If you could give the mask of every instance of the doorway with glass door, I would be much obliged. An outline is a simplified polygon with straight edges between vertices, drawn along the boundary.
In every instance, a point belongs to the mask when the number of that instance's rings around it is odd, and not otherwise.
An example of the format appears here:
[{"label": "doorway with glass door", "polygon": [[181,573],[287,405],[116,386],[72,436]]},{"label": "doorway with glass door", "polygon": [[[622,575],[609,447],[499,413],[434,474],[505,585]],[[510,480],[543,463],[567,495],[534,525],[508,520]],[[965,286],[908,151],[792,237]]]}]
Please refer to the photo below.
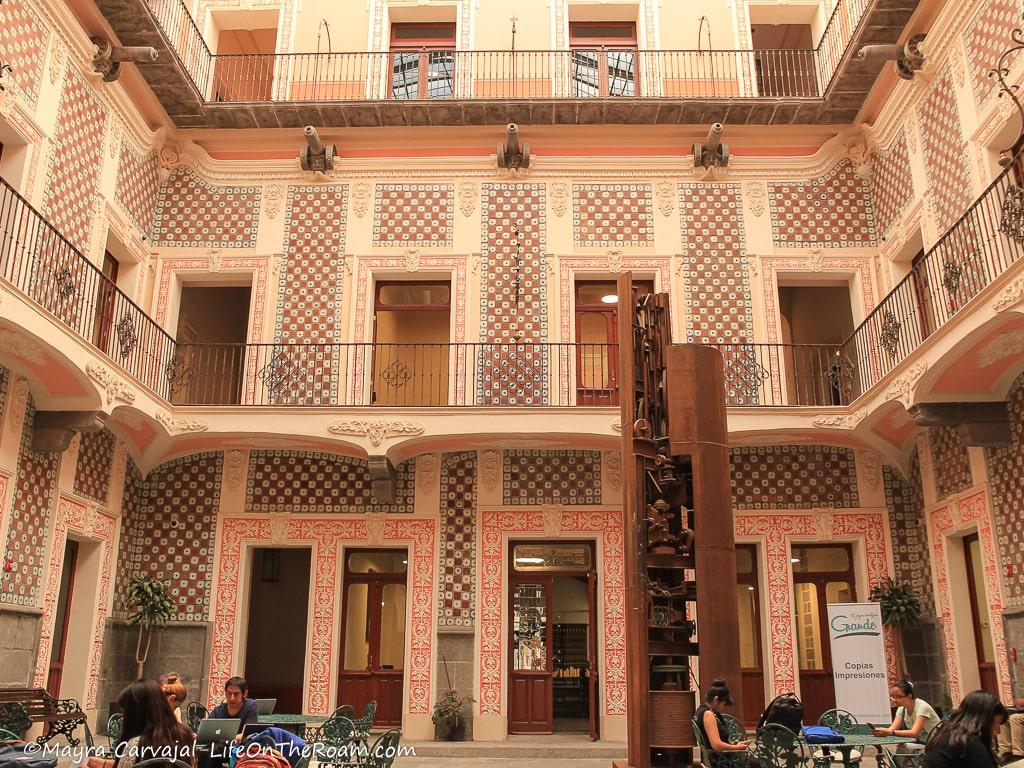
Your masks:
[{"label": "doorway with glass door", "polygon": [[[576,377],[576,405],[618,405],[617,328],[617,286],[614,280],[578,280],[575,284],[574,305],[575,309]],[[632,284],[642,293],[653,293],[653,282],[638,280]]]},{"label": "doorway with glass door", "polygon": [[599,738],[599,688],[597,654],[596,592],[597,584],[592,542],[535,543],[511,543],[510,572],[510,617],[509,734],[580,733]]},{"label": "doorway with glass door", "polygon": [[801,697],[805,710],[805,722],[816,722],[825,711],[835,708],[835,693],[827,618],[827,604],[856,602],[852,546],[848,544],[803,544],[792,547],[791,563],[793,572],[795,617]]},{"label": "doorway with glass door", "polygon": [[61,698],[61,688],[68,642],[68,630],[71,619],[75,580],[78,563],[79,545],[77,541],[68,539],[65,546],[55,616],[55,623],[53,632],[46,687],[49,694],[55,699]]},{"label": "doorway with glass door", "polygon": [[378,703],[374,726],[398,727],[401,723],[405,656],[406,604],[408,559],[406,550],[355,549],[346,552],[345,559],[342,608],[342,649],[338,683],[338,705],[351,704],[359,715],[370,700]]},{"label": "doorway with glass door", "polygon": [[971,644],[975,654],[980,689],[999,695],[999,689],[995,666],[995,656],[988,607],[988,599],[984,577],[984,569],[979,534],[973,533],[963,538],[963,547],[968,597],[970,605],[973,635]]}]

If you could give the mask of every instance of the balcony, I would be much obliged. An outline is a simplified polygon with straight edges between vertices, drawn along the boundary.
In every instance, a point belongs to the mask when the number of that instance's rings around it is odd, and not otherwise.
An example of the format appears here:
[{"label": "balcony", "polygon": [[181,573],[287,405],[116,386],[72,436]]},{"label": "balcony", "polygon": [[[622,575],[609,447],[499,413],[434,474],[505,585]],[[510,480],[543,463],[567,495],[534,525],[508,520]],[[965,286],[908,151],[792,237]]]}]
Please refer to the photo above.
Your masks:
[{"label": "balcony", "polygon": [[[275,344],[179,345],[4,181],[0,179],[0,278],[111,360],[165,402],[185,406],[362,407],[461,407],[526,408],[618,405],[618,359],[615,345],[529,342],[437,344]],[[725,361],[727,405],[738,407],[826,407],[851,405],[868,393],[1024,255],[1024,192],[1016,185],[1010,165],[843,343],[835,346],[743,343],[716,345]]]},{"label": "balcony", "polygon": [[211,52],[182,0],[95,0],[124,45],[152,45],[162,53],[158,63],[139,67],[171,118],[181,127],[275,128],[308,125],[339,126],[500,124],[511,121],[527,124],[702,124],[718,120],[732,124],[848,123],[853,120],[880,67],[851,61],[853,50],[865,43],[896,42],[919,0],[838,0],[816,47],[808,50],[659,50],[609,49],[460,51],[454,50],[218,55]]}]

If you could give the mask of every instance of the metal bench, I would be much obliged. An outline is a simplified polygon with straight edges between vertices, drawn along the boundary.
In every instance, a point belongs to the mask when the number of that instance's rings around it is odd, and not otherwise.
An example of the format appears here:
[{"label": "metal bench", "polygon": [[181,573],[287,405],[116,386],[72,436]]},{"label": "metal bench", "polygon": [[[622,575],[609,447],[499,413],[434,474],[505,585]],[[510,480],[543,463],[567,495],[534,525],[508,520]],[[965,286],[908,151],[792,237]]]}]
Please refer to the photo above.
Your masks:
[{"label": "metal bench", "polygon": [[64,735],[71,746],[77,746],[80,742],[75,733],[77,727],[85,722],[86,717],[78,702],[73,699],[54,699],[44,688],[1,688],[0,693],[0,705],[20,705],[21,713],[14,707],[0,707],[0,727],[22,735],[28,730],[23,719],[16,723],[22,714],[31,722],[46,723],[44,734],[35,739],[37,743],[42,744],[59,735]]}]

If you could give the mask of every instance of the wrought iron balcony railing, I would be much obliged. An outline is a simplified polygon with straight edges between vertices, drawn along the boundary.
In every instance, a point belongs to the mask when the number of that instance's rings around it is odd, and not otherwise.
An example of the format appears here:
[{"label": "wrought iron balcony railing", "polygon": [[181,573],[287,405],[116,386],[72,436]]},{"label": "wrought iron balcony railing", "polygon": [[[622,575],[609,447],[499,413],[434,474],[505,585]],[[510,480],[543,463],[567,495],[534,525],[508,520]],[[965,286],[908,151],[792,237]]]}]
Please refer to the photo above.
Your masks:
[{"label": "wrought iron balcony railing", "polygon": [[1015,175],[1024,154],[1015,159],[911,270],[908,275],[887,294],[844,343],[842,357],[854,367],[852,395],[858,396],[872,387],[905,359],[929,336],[946,323],[1024,254],[1024,190],[1018,185]]},{"label": "wrought iron balcony railing", "polygon": [[107,354],[128,372],[162,396],[167,397],[170,393],[163,370],[174,355],[174,340],[152,319],[112,282],[4,180],[0,177],[0,275],[45,310],[61,321],[80,337]]},{"label": "wrought iron balcony railing", "polygon": [[391,99],[591,99],[611,96],[653,99],[822,98],[871,0],[838,0],[816,47],[809,49],[709,50],[640,50],[633,48],[603,48],[560,50],[502,50],[464,51],[439,48],[407,51],[256,54],[215,54],[210,50],[183,0],[147,0],[151,13],[201,97],[210,102],[338,102]]}]

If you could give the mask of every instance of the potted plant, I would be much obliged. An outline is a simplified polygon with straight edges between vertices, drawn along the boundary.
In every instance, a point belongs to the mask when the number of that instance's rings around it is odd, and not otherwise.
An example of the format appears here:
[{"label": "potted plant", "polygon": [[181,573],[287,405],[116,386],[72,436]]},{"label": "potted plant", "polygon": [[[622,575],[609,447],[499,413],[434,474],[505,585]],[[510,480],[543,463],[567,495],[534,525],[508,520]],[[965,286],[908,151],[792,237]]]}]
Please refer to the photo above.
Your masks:
[{"label": "potted plant", "polygon": [[905,677],[908,673],[903,641],[901,635],[902,628],[919,624],[921,615],[921,607],[919,598],[910,586],[898,583],[893,578],[887,578],[871,589],[870,599],[880,603],[883,625],[893,628],[898,654],[899,673]]},{"label": "potted plant", "polygon": [[448,688],[440,694],[434,705],[432,715],[432,721],[435,725],[435,738],[452,741],[462,741],[465,737],[465,722],[462,717],[465,706],[474,702],[473,697],[460,695],[453,687],[446,658],[442,657]]},{"label": "potted plant", "polygon": [[[174,614],[175,602],[169,595],[165,584],[149,575],[133,576],[129,584],[126,606],[132,612],[129,618],[130,623],[139,627],[139,631],[136,649],[137,679],[142,679],[144,672],[144,665],[149,652],[154,629],[167,623]],[[143,636],[144,632],[147,638],[143,649]]]}]

